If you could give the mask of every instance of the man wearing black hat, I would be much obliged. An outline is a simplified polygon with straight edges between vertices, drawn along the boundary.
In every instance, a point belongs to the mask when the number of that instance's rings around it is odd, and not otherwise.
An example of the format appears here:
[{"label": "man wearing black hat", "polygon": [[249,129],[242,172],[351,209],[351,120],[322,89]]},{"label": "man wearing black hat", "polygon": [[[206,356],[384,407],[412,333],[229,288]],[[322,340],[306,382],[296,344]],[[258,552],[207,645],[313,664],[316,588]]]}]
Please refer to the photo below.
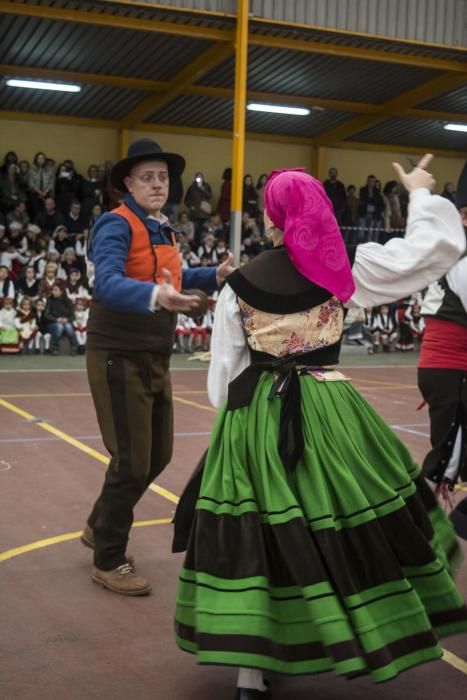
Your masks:
[{"label": "man wearing black hat", "polygon": [[[465,254],[443,278],[428,288],[421,310],[425,318],[426,327],[420,355],[418,373],[418,386],[430,410],[430,435],[432,448],[425,458],[423,468],[426,476],[437,484],[442,493],[453,488],[458,480],[467,480],[467,257]],[[456,201],[463,223],[467,228],[467,162],[459,179]],[[458,535],[467,539],[467,498],[450,514]]]},{"label": "man wearing black hat", "polygon": [[126,556],[126,547],[133,520],[133,509],[149,485],[171,460],[173,439],[173,418],[169,363],[173,342],[177,312],[194,313],[199,309],[200,297],[180,294],[182,285],[212,291],[231,272],[230,259],[218,268],[191,269],[182,271],[174,233],[161,211],[167,200],[170,178],[181,176],[186,162],[180,155],[163,152],[160,145],[146,138],[131,144],[126,158],[115,164],[110,177],[112,186],[127,193],[123,205],[99,218],[94,229],[88,254],[95,267],[95,284],[88,325],[87,364],[89,381],[103,440],[111,456],[102,491],[93,508],[82,535],[82,542],[95,550],[93,580],[112,591],[127,595],[144,595],[151,590],[151,582],[134,572],[132,559]]}]

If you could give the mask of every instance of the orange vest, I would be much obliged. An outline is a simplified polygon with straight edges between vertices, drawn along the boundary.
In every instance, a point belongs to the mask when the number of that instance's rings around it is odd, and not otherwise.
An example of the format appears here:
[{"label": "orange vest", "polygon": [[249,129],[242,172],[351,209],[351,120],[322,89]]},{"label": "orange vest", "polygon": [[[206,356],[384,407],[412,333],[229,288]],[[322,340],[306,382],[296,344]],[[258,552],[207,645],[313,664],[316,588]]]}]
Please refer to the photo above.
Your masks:
[{"label": "orange vest", "polygon": [[163,284],[166,280],[162,273],[163,268],[168,269],[172,277],[172,284],[179,293],[182,285],[182,273],[181,262],[174,233],[172,232],[172,245],[166,244],[160,244],[152,245],[146,227],[136,214],[135,215],[127,205],[123,204],[111,212],[119,215],[127,221],[131,230],[131,244],[125,265],[127,277],[141,281],[151,282],[155,281],[159,284]]}]

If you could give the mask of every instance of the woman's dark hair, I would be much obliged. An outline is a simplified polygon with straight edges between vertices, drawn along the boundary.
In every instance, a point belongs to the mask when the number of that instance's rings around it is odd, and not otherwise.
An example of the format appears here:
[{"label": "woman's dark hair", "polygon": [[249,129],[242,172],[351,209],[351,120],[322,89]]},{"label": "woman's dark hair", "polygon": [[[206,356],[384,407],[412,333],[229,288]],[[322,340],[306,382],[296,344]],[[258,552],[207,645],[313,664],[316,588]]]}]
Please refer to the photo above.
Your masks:
[{"label": "woman's dark hair", "polygon": [[37,168],[38,166],[38,160],[39,156],[43,156],[44,160],[44,166],[47,159],[45,153],[41,152],[37,152],[34,157],[33,162],[33,163]]},{"label": "woman's dark hair", "polygon": [[392,181],[388,181],[385,185],[383,190],[383,194],[387,196],[391,193],[395,186],[398,186],[398,182],[394,180]]},{"label": "woman's dark hair", "polygon": [[4,165],[7,166],[11,164],[12,163],[17,164],[18,160],[18,157],[15,151],[8,151],[5,156],[4,161]]},{"label": "woman's dark hair", "polygon": [[232,169],[233,168],[229,167],[225,169],[223,173],[222,178],[224,180],[230,181],[232,178]]},{"label": "woman's dark hair", "polygon": [[[268,177],[266,173],[264,173],[260,175],[257,182],[256,189],[258,189],[262,188],[266,184]],[[263,181],[264,178],[264,183]]]}]

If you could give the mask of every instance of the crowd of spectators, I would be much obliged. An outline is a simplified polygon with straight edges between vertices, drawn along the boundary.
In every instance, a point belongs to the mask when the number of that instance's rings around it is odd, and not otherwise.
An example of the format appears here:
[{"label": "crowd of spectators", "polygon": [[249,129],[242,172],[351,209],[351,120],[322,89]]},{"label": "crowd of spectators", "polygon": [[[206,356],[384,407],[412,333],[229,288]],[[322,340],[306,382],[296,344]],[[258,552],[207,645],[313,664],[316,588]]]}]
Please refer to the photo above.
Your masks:
[{"label": "crowd of spectators", "polygon": [[[68,159],[58,164],[43,153],[37,153],[31,162],[19,159],[15,152],[8,151],[0,168],[0,353],[60,353],[62,335],[69,340],[71,355],[85,352],[87,318],[93,280],[87,277],[86,249],[89,233],[98,217],[104,212],[118,205],[124,195],[112,189],[109,179],[112,163],[90,164],[85,176],[78,173],[72,161]],[[219,197],[215,201],[212,188],[201,172],[197,172],[185,193],[181,179],[171,180],[168,201],[164,211],[176,231],[182,267],[214,266],[224,261],[229,251],[229,233],[232,169],[227,168],[223,171]],[[369,175],[365,185],[359,188],[340,182],[336,168],[330,168],[324,187],[331,201],[345,241],[349,244],[371,241],[385,242],[394,235],[404,235],[408,195],[394,180],[383,185],[374,175]],[[371,350],[396,348],[402,350],[413,350],[413,338],[420,338],[417,306],[405,300],[407,322],[401,317],[400,305],[388,310],[383,307],[355,320],[367,340],[371,337]],[[265,236],[263,223],[265,174],[254,177],[248,173],[243,179],[243,209],[240,264],[244,264],[272,245]],[[195,320],[179,317],[175,350],[182,352],[208,349],[215,302],[213,298],[207,316]],[[455,193],[453,183],[446,183],[442,195],[454,201]]]},{"label": "crowd of spectators", "polygon": [[367,347],[369,353],[398,351],[405,352],[413,351],[419,347],[423,339],[425,324],[421,312],[421,294],[413,297],[399,300],[391,304],[378,306],[371,309],[355,308],[349,309],[345,321],[344,337],[347,342]]}]

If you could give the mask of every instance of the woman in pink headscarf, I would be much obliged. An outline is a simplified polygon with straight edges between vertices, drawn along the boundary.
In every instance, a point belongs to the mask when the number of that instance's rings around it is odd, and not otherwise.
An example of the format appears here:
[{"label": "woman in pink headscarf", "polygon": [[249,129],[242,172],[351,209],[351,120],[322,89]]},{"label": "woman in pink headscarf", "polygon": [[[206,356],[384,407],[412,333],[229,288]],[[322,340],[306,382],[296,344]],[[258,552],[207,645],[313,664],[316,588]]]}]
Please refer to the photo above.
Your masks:
[{"label": "woman in pink headscarf", "polygon": [[176,632],[179,647],[196,655],[199,663],[239,666],[237,700],[257,700],[271,696],[262,671],[273,671],[293,675],[332,671],[346,677],[367,672],[375,682],[391,679],[403,670],[442,656],[439,636],[467,630],[467,611],[451,577],[458,551],[452,529],[406,448],[337,368],[346,305],[377,305],[414,293],[445,272],[465,249],[465,237],[457,211],[449,201],[429,194],[434,180],[423,168],[431,158],[426,157],[410,175],[398,171],[411,196],[407,238],[358,246],[350,260],[322,185],[302,170],[274,171],[265,188],[265,227],[275,246],[232,274],[218,300],[212,339],[212,359],[208,382],[210,399],[219,411],[204,465],[185,492],[177,513],[174,551],[184,550],[183,523],[191,503],[194,513],[177,599]]}]

